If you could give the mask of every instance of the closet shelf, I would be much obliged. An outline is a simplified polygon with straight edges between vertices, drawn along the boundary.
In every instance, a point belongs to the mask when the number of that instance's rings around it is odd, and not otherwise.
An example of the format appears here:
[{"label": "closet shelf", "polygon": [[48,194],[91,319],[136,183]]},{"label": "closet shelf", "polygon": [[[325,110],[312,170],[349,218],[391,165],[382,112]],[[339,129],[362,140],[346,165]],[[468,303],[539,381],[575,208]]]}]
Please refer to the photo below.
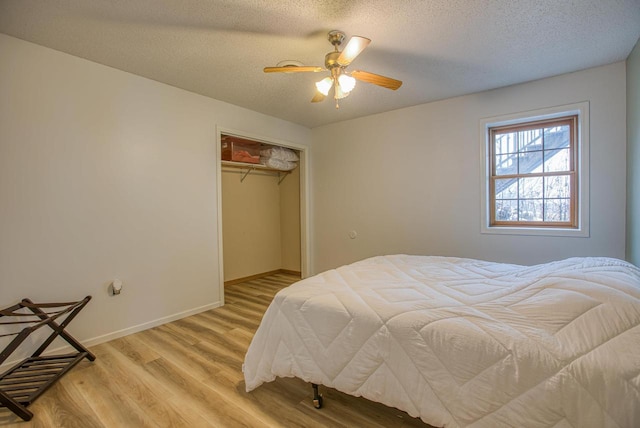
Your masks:
[{"label": "closet shelf", "polygon": [[246,177],[253,171],[260,171],[272,173],[276,173],[279,178],[278,185],[282,182],[291,171],[285,171],[267,167],[261,164],[256,164],[239,162],[235,161],[226,161],[222,160],[221,163],[222,167],[227,167],[245,170],[247,171],[241,177],[240,181],[243,182]]}]

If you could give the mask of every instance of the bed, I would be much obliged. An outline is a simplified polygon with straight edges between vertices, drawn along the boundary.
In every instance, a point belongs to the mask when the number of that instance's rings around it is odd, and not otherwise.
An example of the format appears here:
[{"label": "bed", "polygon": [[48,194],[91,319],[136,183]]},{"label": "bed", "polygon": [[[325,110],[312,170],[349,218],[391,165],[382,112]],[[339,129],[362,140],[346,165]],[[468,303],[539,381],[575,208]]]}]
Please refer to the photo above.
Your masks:
[{"label": "bed", "polygon": [[609,258],[574,258],[530,267],[460,258],[392,255],[371,258],[306,278],[280,291],[269,306],[246,354],[243,368],[247,392],[279,377],[293,377],[395,407],[436,427],[546,427],[565,428],[640,427],[640,270],[625,261]]}]

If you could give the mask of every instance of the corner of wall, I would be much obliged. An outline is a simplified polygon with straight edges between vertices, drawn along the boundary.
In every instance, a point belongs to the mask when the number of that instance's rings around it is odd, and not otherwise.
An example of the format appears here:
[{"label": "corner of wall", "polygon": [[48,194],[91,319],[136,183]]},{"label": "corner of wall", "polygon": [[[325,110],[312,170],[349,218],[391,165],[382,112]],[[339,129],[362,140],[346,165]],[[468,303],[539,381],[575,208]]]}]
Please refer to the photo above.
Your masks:
[{"label": "corner of wall", "polygon": [[626,87],[627,145],[627,200],[626,223],[626,259],[635,265],[640,266],[640,219],[640,183],[640,38],[626,60]]}]

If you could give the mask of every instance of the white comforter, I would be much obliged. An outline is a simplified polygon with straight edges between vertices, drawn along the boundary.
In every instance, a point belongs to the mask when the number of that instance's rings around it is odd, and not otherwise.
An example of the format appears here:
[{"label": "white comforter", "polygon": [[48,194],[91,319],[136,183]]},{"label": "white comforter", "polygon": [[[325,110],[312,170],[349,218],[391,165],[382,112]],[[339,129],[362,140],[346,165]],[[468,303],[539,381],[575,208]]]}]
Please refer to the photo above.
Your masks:
[{"label": "white comforter", "polygon": [[401,409],[435,426],[456,427],[547,427],[566,428],[640,427],[640,270],[622,261],[605,258],[577,258],[529,267],[455,258],[396,255],[371,258],[308,278],[280,291],[268,309],[246,355],[244,369],[247,392],[279,377],[296,377]]}]

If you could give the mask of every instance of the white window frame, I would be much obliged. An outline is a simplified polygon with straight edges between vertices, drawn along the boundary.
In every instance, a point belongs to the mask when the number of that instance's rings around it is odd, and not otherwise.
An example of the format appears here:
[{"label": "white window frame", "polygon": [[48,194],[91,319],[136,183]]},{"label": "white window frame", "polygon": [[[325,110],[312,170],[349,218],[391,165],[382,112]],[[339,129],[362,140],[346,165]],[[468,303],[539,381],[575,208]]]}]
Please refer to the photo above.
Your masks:
[{"label": "white window frame", "polygon": [[[482,150],[481,181],[481,233],[486,234],[521,235],[578,237],[589,237],[589,102],[583,102],[572,104],[481,119],[479,132]],[[577,203],[578,217],[578,224],[576,228],[556,228],[524,226],[490,226],[490,192],[489,188],[491,169],[489,128],[552,119],[572,115],[578,115],[577,137],[578,199]]]}]

